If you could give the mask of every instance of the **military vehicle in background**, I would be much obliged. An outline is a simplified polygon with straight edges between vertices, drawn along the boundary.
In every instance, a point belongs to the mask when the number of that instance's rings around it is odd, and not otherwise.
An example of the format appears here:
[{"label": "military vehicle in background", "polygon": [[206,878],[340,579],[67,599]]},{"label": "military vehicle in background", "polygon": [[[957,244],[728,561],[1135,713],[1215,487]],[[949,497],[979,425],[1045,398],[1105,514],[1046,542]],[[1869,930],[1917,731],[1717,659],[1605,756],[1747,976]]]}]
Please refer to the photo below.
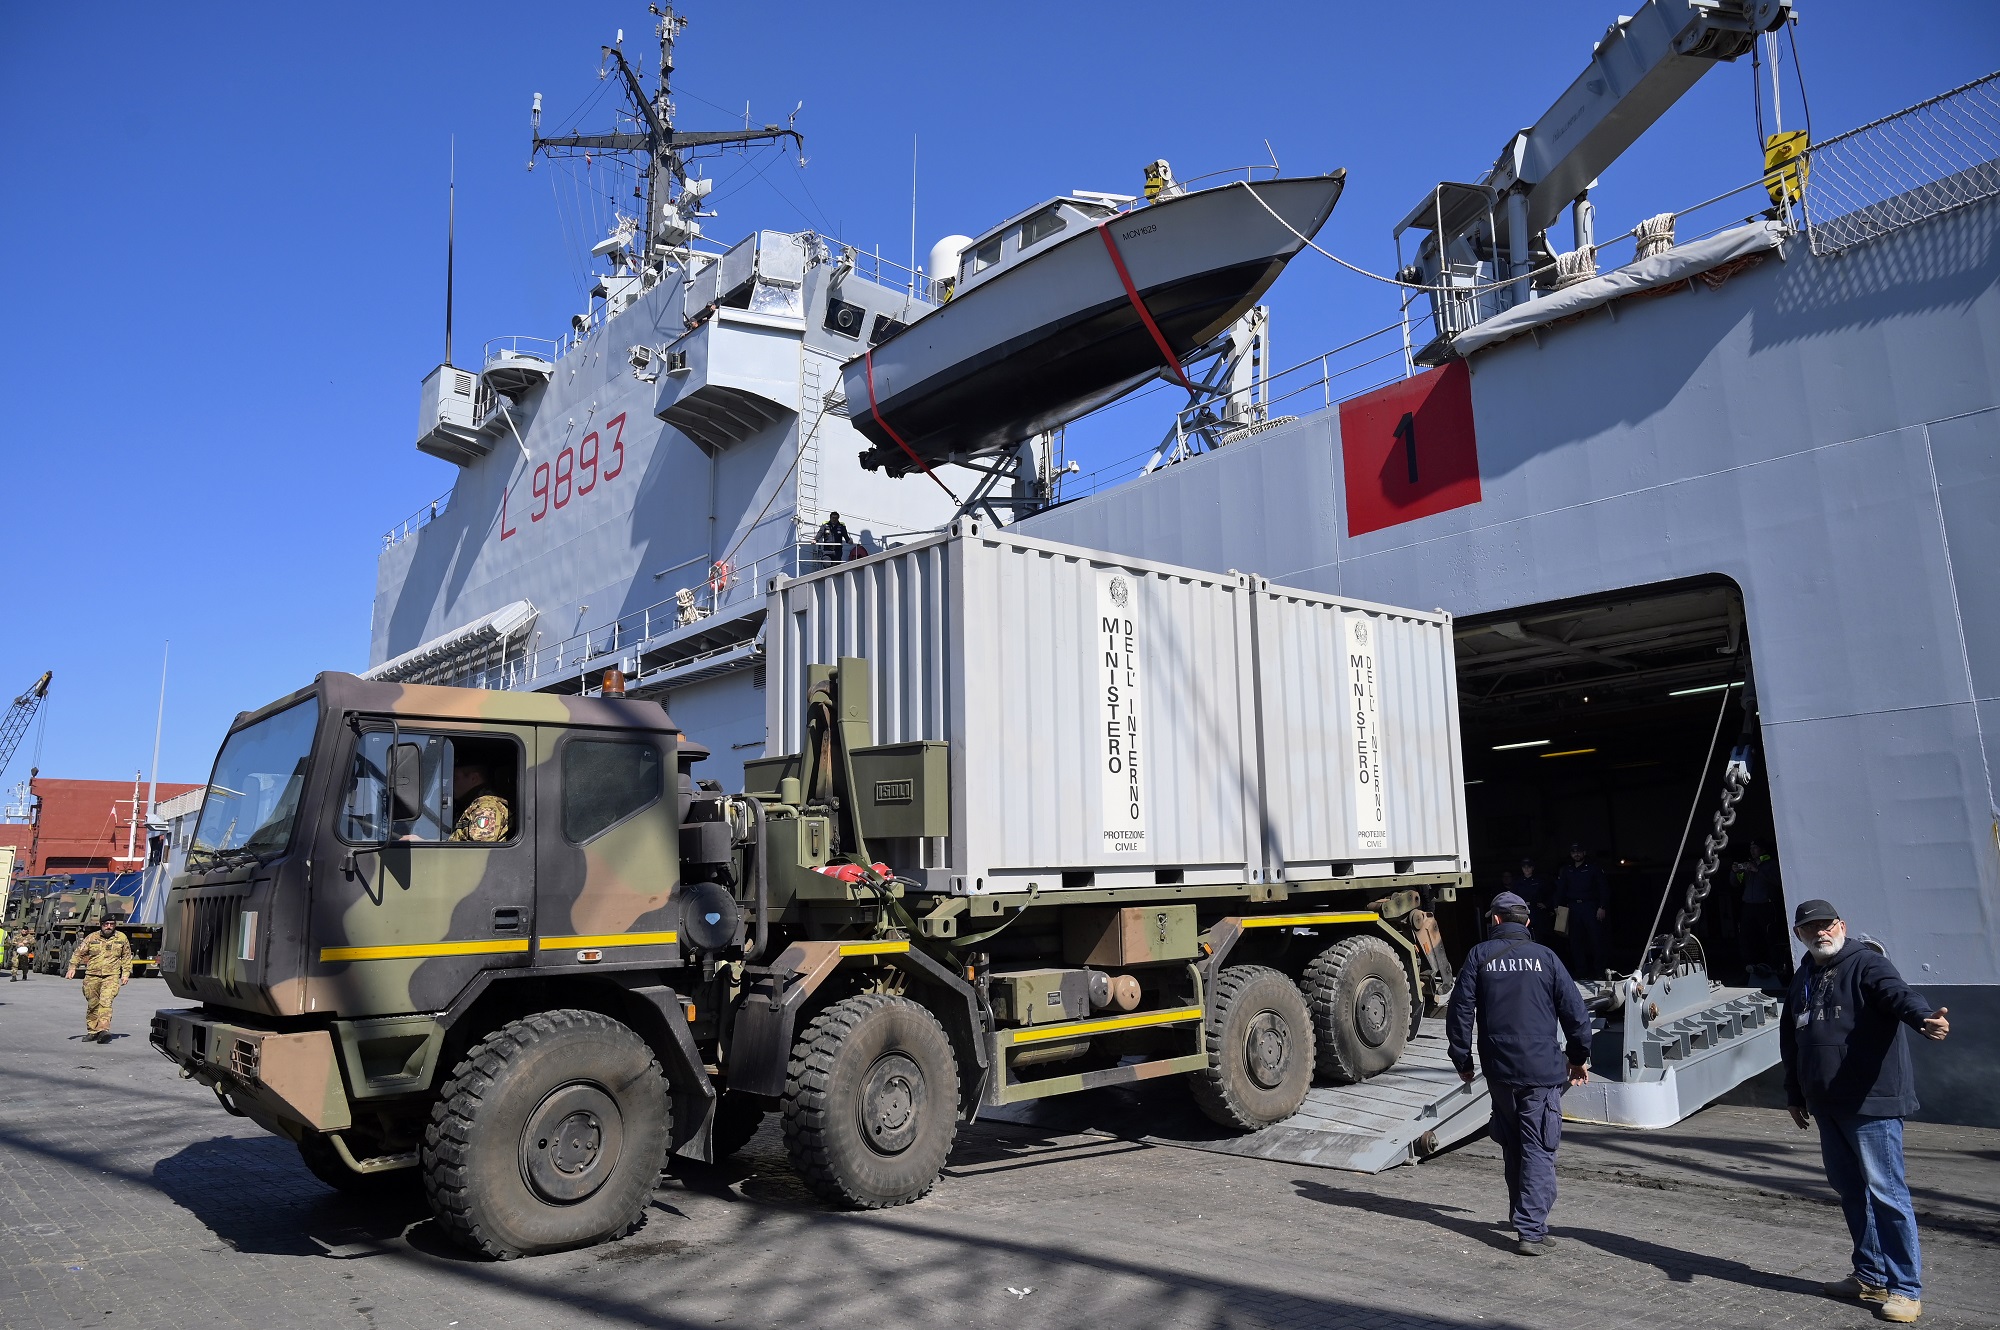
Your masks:
[{"label": "military vehicle in background", "polygon": [[35,968],[44,973],[59,975],[76,940],[81,918],[89,897],[89,891],[52,886],[41,897],[41,907],[35,918],[36,943]]},{"label": "military vehicle in background", "polygon": [[[984,531],[967,521],[948,534],[771,588],[773,734],[796,748],[749,764],[744,795],[696,777],[707,751],[611,674],[598,697],[376,683],[337,673],[238,719],[219,753],[185,873],[171,885],[160,969],[175,994],[201,1005],[155,1014],[151,1041],[232,1111],[296,1142],[311,1171],[337,1188],[366,1192],[419,1172],[442,1229],[460,1244],[502,1259],[616,1238],[637,1225],[668,1156],[712,1162],[741,1147],[775,1110],[797,1171],[824,1200],[861,1209],[903,1204],[932,1189],[962,1121],[992,1107],[1107,1085],[1183,1075],[1210,1118],[1244,1132],[1291,1116],[1316,1074],[1356,1082],[1389,1068],[1452,980],[1430,912],[1467,882],[1450,619],[1290,592],[1242,574],[1204,574]],[[492,794],[511,810],[501,840],[461,839],[458,811]]]},{"label": "military vehicle in background", "polygon": [[[98,929],[107,914],[133,944],[133,977],[157,974],[156,961],[162,930],[157,926],[132,922],[138,898],[97,886],[78,886],[73,875],[53,875],[27,881],[36,894],[29,898],[24,890],[23,917],[37,936],[35,968],[45,973],[60,974],[66,970],[71,955],[83,938]],[[130,879],[135,875],[99,875],[95,881]]]},{"label": "military vehicle in background", "polygon": [[34,969],[36,952],[35,926],[41,909],[41,894],[24,882],[14,884],[6,902],[0,934],[7,942],[6,965],[10,970],[14,963],[14,952],[16,933],[24,929],[28,932],[30,952],[29,968]]},{"label": "military vehicle in background", "polygon": [[[91,893],[82,914],[76,938],[70,943],[70,952],[85,937],[97,931],[106,916],[112,919],[117,930],[125,934],[132,946],[131,977],[149,977],[157,974],[157,959],[163,931],[159,925],[135,922],[138,897],[99,890]],[[69,955],[65,953],[62,966],[67,967]]]},{"label": "military vehicle in background", "polygon": [[41,902],[40,893],[32,891],[25,883],[16,886],[9,896],[4,911],[4,926],[9,932],[24,925],[33,927],[39,913]]}]

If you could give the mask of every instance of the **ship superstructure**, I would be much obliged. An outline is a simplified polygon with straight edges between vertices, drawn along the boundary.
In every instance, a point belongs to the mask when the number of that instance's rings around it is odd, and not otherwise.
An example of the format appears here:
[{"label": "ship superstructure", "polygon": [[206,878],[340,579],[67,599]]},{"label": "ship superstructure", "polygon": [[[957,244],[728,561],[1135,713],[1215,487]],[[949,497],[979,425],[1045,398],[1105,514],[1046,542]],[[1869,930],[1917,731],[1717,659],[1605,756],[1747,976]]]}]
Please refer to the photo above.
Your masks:
[{"label": "ship superstructure", "polygon": [[[370,659],[376,679],[583,692],[604,668],[621,668],[635,693],[668,699],[678,720],[716,750],[706,775],[728,784],[763,745],[758,643],[766,582],[942,525],[957,507],[941,486],[903,483],[858,465],[867,442],[852,430],[838,367],[933,306],[928,279],[820,234],[759,230],[725,247],[703,236],[713,181],[689,171],[697,153],[800,138],[789,125],[710,132],[678,129],[671,94],[674,47],[686,19],[657,5],[660,59],[651,90],[617,45],[604,48],[605,71],[628,96],[628,127],[608,132],[543,135],[535,96],[535,154],[631,154],[642,165],[641,195],[591,250],[599,268],[589,306],[560,338],[510,337],[487,341],[477,368],[442,363],[423,380],[417,447],[460,468],[452,489],[388,533],[380,557]],[[832,513],[840,514],[846,539],[816,539]]]}]

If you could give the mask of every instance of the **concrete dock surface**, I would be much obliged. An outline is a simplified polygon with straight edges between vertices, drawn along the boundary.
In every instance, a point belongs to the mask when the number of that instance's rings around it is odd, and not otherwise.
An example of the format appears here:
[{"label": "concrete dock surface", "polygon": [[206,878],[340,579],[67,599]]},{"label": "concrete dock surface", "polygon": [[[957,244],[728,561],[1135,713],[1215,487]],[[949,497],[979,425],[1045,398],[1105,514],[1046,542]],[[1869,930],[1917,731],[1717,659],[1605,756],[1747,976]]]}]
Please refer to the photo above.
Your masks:
[{"label": "concrete dock surface", "polygon": [[[1553,1254],[1536,1260],[1513,1254],[1497,1151],[1483,1136],[1423,1164],[1369,1176],[1159,1144],[1158,1123],[1187,1111],[1173,1093],[1085,1105],[1091,1127],[982,1121],[963,1129],[943,1183],[918,1204],[868,1215],[829,1211],[791,1173],[775,1123],[728,1165],[688,1168],[661,1184],[645,1227],[617,1244],[503,1264],[468,1258],[437,1234],[420,1197],[368,1206],[343,1198],[311,1177],[290,1145],[225,1112],[146,1044],[150,1012],[176,1003],[159,980],[137,980],[119,997],[112,1044],[83,1044],[80,985],[43,975],[0,991],[0,1326],[452,1326],[1113,1327],[1647,1327],[1877,1324],[1868,1310],[1821,1297],[1818,1283],[1846,1273],[1847,1237],[1819,1169],[1816,1139],[1770,1108],[1716,1107],[1662,1133],[1572,1125],[1564,1136]],[[1926,1327],[2000,1326],[2000,1131],[1909,1124],[1909,1174],[1924,1231]]]}]

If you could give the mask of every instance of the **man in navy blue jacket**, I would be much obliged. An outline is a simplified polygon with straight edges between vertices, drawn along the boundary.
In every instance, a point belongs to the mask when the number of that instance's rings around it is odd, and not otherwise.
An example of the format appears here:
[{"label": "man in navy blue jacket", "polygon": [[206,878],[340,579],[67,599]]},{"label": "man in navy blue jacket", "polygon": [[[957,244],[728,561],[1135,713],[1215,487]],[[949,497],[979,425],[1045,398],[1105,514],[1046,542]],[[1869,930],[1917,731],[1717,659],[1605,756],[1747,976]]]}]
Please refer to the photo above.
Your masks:
[{"label": "man in navy blue jacket", "polygon": [[1608,877],[1600,866],[1588,860],[1586,848],[1577,842],[1570,846],[1570,863],[1560,869],[1555,880],[1555,907],[1567,910],[1566,955],[1579,975],[1592,980],[1603,978],[1605,960],[1603,944],[1610,900]]},{"label": "man in navy blue jacket", "polygon": [[1918,1109],[1905,1025],[1936,1041],[1948,1036],[1947,1008],[1936,1009],[1907,986],[1881,949],[1849,936],[1836,908],[1824,900],[1808,900],[1796,909],[1794,931],[1808,952],[1789,989],[1780,1035],[1789,1111],[1802,1131],[1817,1115],[1824,1166],[1853,1239],[1853,1274],[1824,1286],[1829,1295],[1875,1304],[1877,1318],[1900,1323],[1914,1322],[1921,1313],[1921,1257],[1915,1216],[1905,1177],[1901,1119]]},{"label": "man in navy blue jacket", "polygon": [[[1589,1017],[1570,974],[1552,950],[1534,941],[1528,927],[1531,911],[1521,896],[1505,891],[1493,899],[1487,911],[1488,939],[1470,949],[1449,1002],[1447,1028],[1450,1056],[1463,1081],[1473,1080],[1473,1036],[1476,1019],[1478,1061],[1487,1079],[1491,1100],[1490,1132],[1502,1148],[1510,1209],[1521,1255],[1542,1255],[1550,1248],[1546,1222],[1556,1198],[1555,1158],[1560,1139],[1561,1096],[1566,1086],[1586,1083],[1591,1029]],[[1559,1026],[1568,1048],[1558,1042]]]}]

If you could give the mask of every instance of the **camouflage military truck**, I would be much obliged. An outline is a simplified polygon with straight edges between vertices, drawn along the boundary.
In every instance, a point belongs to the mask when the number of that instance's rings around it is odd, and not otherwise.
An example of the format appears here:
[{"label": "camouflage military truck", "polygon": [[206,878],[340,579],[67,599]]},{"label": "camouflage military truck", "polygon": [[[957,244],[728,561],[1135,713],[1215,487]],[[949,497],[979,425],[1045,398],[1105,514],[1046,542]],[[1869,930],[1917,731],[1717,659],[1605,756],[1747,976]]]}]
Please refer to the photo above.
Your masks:
[{"label": "camouflage military truck", "polygon": [[10,933],[24,924],[32,929],[39,912],[41,896],[24,883],[15,886],[8,896],[4,917],[4,928]]},{"label": "camouflage military truck", "polygon": [[[373,683],[336,673],[238,720],[221,748],[184,875],[172,883],[160,969],[175,995],[200,1005],[155,1014],[151,1041],[232,1111],[292,1140],[316,1176],[351,1193],[421,1181],[444,1233],[499,1259],[617,1238],[639,1224],[660,1172],[674,1160],[716,1161],[744,1145],[767,1113],[781,1113],[787,1150],[803,1178],[830,1203],[870,1209],[913,1201],[933,1188],[961,1123],[985,1106],[1164,1076],[1186,1076],[1202,1109],[1234,1130],[1258,1129],[1296,1111],[1315,1073],[1356,1080],[1388,1067],[1450,979],[1429,907],[1462,884],[1458,875],[1180,886],[946,897],[918,892],[886,862],[948,826],[941,743],[873,745],[864,660],[813,667],[804,752],[751,764],[752,794],[729,795],[694,774],[705,753],[652,701]],[[510,813],[500,840],[463,836],[462,811],[495,796]]]},{"label": "camouflage military truck", "polygon": [[42,908],[36,922],[36,968],[45,973],[60,974],[81,935],[82,919],[90,894],[86,889],[50,889],[42,899]]},{"label": "camouflage military truck", "polygon": [[132,922],[137,904],[137,897],[97,890],[91,892],[80,917],[77,931],[62,959],[63,967],[67,968],[69,955],[83,938],[96,932],[106,916],[110,917],[118,931],[126,935],[132,946],[132,977],[145,977],[157,974],[157,960],[162,930],[157,926]]},{"label": "camouflage military truck", "polygon": [[28,883],[17,883],[9,896],[0,933],[8,942],[6,964],[10,969],[14,963],[13,947],[17,944],[15,940],[20,930],[26,930],[29,940],[31,969],[36,968],[36,927],[42,905],[42,893]]}]

